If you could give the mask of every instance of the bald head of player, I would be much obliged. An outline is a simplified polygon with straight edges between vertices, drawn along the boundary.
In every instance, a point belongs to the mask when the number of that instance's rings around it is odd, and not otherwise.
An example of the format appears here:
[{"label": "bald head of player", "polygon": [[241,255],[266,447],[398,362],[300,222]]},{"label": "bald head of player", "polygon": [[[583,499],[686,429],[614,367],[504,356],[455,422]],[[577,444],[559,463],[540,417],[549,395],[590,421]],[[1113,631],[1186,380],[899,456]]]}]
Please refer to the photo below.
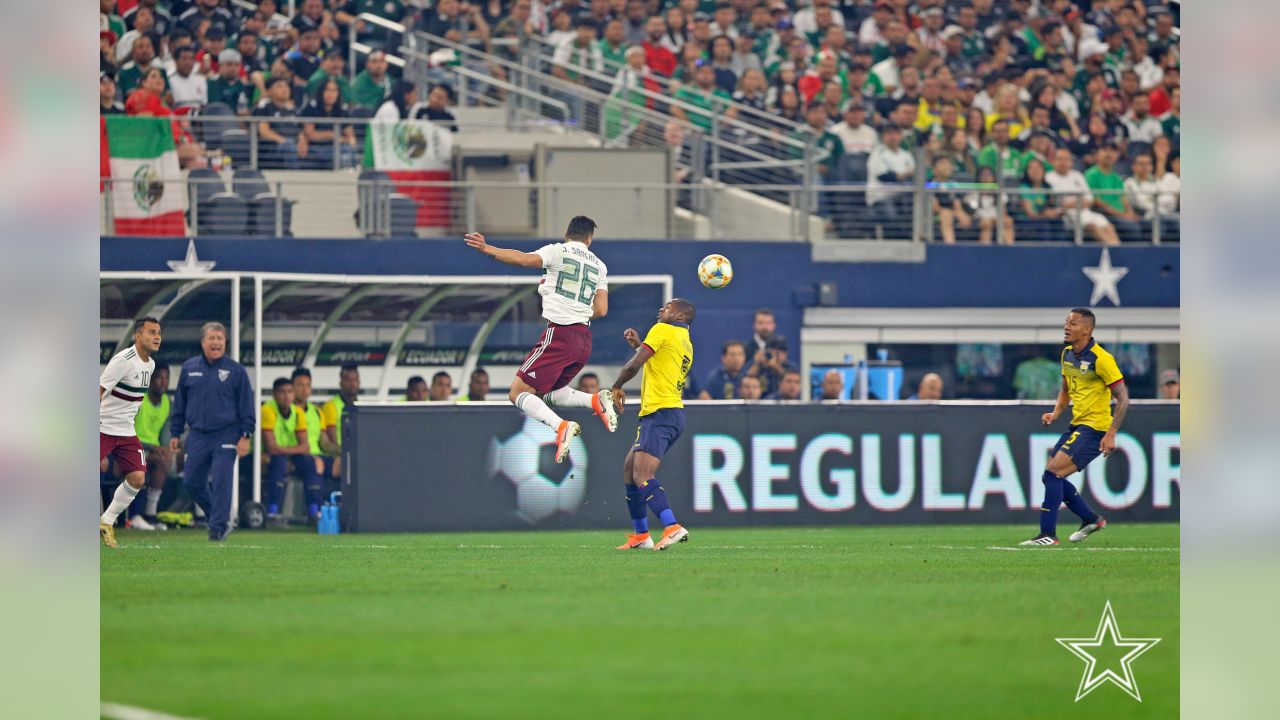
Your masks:
[{"label": "bald head of player", "polygon": [[658,313],[658,321],[670,323],[674,322],[689,325],[693,322],[696,312],[691,302],[681,298],[674,298],[663,306]]},{"label": "bald head of player", "polygon": [[1064,326],[1064,342],[1073,346],[1077,351],[1082,350],[1092,336],[1096,322],[1096,318],[1093,312],[1087,308],[1074,308],[1068,313]]},{"label": "bald head of player", "polygon": [[593,240],[594,232],[598,225],[591,219],[585,216],[574,216],[569,223],[565,235],[565,241],[571,241],[580,242],[589,247]]}]

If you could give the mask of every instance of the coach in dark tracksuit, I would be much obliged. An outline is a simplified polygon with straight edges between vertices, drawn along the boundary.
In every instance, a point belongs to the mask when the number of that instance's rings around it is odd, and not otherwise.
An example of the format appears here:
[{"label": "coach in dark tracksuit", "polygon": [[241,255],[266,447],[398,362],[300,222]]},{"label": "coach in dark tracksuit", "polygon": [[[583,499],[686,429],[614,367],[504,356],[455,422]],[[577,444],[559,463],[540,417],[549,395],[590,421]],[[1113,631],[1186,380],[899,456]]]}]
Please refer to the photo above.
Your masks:
[{"label": "coach in dark tracksuit", "polygon": [[223,324],[212,322],[204,325],[201,332],[202,354],[188,360],[183,364],[170,415],[171,449],[178,451],[179,439],[187,424],[192,429],[186,440],[186,458],[184,466],[184,483],[208,517],[210,541],[223,541],[230,532],[233,467],[236,459],[248,454],[255,429],[254,395],[247,372],[241,364],[225,356],[226,332]]}]

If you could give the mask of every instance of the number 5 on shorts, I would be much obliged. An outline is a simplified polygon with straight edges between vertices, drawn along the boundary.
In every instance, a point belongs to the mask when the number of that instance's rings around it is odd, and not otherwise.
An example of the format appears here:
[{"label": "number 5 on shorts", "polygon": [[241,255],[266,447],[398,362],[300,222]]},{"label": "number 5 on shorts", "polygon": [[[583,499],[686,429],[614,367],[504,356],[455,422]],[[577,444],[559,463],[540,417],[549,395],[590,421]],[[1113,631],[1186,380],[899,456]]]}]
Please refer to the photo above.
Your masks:
[{"label": "number 5 on shorts", "polygon": [[1078,437],[1080,433],[1079,431],[1074,431],[1068,439],[1063,445],[1061,449],[1065,450],[1071,446],[1075,441]]}]

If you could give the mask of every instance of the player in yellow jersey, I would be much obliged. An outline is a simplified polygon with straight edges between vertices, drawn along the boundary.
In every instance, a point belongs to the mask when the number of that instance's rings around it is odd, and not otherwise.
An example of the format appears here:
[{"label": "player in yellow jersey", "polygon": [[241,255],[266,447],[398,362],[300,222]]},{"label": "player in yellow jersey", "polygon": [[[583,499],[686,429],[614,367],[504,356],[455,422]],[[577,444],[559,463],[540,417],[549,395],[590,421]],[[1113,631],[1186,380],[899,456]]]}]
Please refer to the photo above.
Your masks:
[{"label": "player in yellow jersey", "polygon": [[[1054,447],[1042,479],[1045,486],[1040,535],[1020,545],[1049,546],[1060,544],[1056,534],[1057,514],[1063,501],[1081,520],[1081,526],[1069,537],[1072,542],[1082,541],[1091,534],[1106,527],[1108,521],[1091,509],[1074,485],[1064,478],[1083,469],[1100,454],[1109,455],[1115,447],[1115,437],[1129,407],[1129,393],[1114,357],[1092,338],[1096,318],[1088,308],[1075,308],[1070,311],[1064,325],[1064,340],[1066,345],[1061,354],[1061,372],[1063,380],[1055,408],[1042,416],[1042,424],[1051,425],[1065,409],[1069,401],[1072,405],[1071,424]],[[1114,399],[1114,414],[1111,406]]]},{"label": "player in yellow jersey", "polygon": [[[677,298],[671,300],[659,310],[656,323],[642,341],[634,329],[628,327],[623,337],[637,351],[621,370],[611,389],[618,413],[622,415],[625,396],[622,386],[643,369],[639,423],[636,439],[624,462],[624,478],[628,508],[634,531],[618,549],[652,548],[662,550],[688,540],[689,534],[677,521],[669,505],[665,491],[655,478],[665,453],[683,433],[685,416],[682,398],[686,379],[694,354],[688,330],[695,316],[694,306],[686,300]],[[647,510],[652,510],[664,525],[663,535],[655,545],[648,531]]]}]

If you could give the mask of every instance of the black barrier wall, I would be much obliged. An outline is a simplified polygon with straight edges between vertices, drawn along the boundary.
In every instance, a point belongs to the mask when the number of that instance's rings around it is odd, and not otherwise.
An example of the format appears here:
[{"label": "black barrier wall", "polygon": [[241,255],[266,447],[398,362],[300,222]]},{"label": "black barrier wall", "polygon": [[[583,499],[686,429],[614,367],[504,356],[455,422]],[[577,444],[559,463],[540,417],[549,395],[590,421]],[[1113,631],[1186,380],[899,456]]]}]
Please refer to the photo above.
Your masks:
[{"label": "black barrier wall", "polygon": [[[665,458],[659,477],[681,522],[693,526],[1014,522],[1037,523],[1045,459],[1066,423],[1045,429],[1039,422],[1045,403],[752,404],[691,403],[684,435]],[[355,405],[343,426],[348,460],[344,486],[344,524],[347,530],[369,532],[629,527],[621,475],[621,463],[636,435],[635,406],[629,407],[617,433],[609,434],[590,413],[566,414],[583,425],[583,434],[571,447],[571,462],[555,465],[553,432],[504,403],[442,405]],[[1114,453],[1071,479],[1094,507],[1115,521],[1179,519],[1180,434],[1177,403],[1145,403],[1132,406]]]}]

